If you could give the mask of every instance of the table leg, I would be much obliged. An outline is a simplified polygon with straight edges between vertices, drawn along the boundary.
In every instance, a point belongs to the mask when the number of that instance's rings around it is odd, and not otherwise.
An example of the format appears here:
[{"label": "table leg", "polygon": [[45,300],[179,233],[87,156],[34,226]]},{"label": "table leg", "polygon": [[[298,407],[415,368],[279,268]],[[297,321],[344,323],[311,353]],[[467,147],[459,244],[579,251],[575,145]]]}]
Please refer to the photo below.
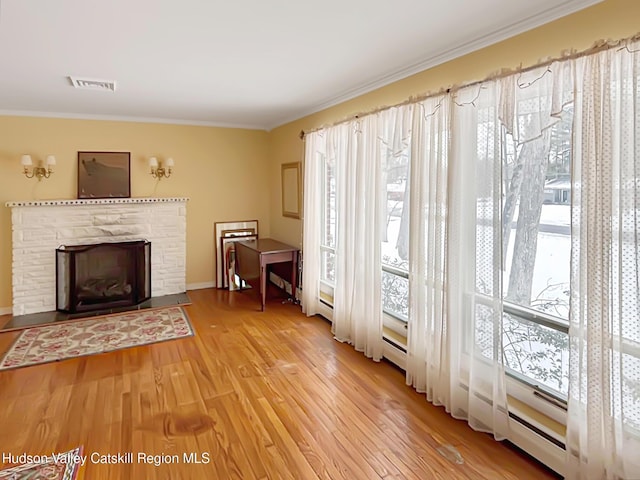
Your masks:
[{"label": "table leg", "polygon": [[296,294],[297,292],[297,273],[298,271],[297,266],[298,258],[297,251],[294,251],[292,257],[292,265],[291,286],[292,300],[295,305],[297,302]]},{"label": "table leg", "polygon": [[267,266],[261,262],[260,280],[261,300],[261,311],[264,311],[265,307],[266,299],[266,286]]}]

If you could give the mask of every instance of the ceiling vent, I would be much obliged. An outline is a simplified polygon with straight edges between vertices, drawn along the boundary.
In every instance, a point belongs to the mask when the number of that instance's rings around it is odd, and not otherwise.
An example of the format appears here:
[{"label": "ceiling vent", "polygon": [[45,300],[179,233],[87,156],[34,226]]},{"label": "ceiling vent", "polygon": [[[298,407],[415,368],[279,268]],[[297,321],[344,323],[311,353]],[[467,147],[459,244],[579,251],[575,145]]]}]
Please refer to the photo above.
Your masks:
[{"label": "ceiling vent", "polygon": [[116,81],[85,78],[81,78],[69,76],[71,83],[75,88],[91,90],[106,91],[110,91],[115,92],[116,88]]}]

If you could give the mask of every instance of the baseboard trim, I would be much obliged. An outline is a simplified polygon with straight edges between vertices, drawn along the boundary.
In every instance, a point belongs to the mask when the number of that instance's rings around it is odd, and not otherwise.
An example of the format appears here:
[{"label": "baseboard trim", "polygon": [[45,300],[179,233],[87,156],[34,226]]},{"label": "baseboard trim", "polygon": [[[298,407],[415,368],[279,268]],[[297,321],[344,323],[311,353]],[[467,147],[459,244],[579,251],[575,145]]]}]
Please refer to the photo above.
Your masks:
[{"label": "baseboard trim", "polygon": [[213,288],[215,287],[215,282],[213,281],[209,281],[211,282],[204,282],[187,284],[186,287],[187,290],[198,290],[202,289]]}]

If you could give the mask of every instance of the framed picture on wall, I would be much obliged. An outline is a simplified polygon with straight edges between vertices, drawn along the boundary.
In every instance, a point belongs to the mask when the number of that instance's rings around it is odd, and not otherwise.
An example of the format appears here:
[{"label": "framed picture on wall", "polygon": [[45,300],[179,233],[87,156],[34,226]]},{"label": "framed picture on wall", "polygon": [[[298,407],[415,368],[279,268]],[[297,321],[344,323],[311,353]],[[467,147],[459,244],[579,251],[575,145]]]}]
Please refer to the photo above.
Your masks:
[{"label": "framed picture on wall", "polygon": [[282,215],[286,217],[301,219],[302,194],[301,185],[301,162],[295,162],[293,163],[286,163],[281,165],[282,199]]},{"label": "framed picture on wall", "polygon": [[127,198],[131,197],[130,186],[130,152],[78,152],[78,199],[103,198]]}]

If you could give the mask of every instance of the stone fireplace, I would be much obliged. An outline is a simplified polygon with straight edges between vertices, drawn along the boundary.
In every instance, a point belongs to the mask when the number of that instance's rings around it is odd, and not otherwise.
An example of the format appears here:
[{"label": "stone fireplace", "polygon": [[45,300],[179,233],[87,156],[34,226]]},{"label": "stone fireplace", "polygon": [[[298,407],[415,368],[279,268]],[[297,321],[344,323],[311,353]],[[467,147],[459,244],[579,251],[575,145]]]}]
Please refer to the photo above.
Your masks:
[{"label": "stone fireplace", "polygon": [[[13,316],[56,310],[58,299],[56,288],[56,250],[63,246],[67,248],[89,245],[145,241],[150,243],[150,290],[153,297],[184,293],[186,288],[186,198],[126,198],[120,199],[59,200],[24,202],[10,202],[6,204],[12,211],[12,257]],[[106,289],[107,285],[99,285],[98,279],[94,278],[94,289]],[[122,285],[123,292],[128,287]]]}]

